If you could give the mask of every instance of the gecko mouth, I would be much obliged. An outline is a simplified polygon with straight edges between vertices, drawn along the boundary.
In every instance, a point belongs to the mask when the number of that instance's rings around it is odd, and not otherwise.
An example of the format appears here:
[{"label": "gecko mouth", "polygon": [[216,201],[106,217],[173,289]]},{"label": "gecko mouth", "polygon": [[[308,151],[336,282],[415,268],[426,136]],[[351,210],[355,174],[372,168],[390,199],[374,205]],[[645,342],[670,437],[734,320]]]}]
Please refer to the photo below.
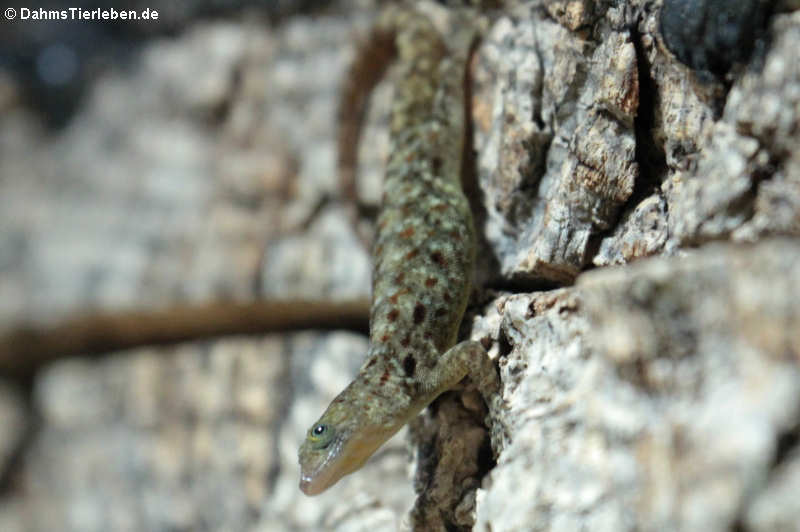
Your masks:
[{"label": "gecko mouth", "polygon": [[301,490],[305,495],[310,496],[318,495],[324,491],[337,481],[342,476],[336,474],[336,468],[332,467],[326,467],[327,461],[318,468],[311,472],[301,471],[301,476],[299,486]]},{"label": "gecko mouth", "polygon": [[312,496],[321,493],[337,482],[343,477],[359,469],[364,463],[384,441],[396,431],[387,432],[378,430],[366,431],[369,436],[360,438],[356,441],[350,439],[346,442],[341,440],[335,442],[330,448],[323,459],[318,465],[301,467],[301,476],[299,486],[305,495]]},{"label": "gecko mouth", "polygon": [[314,482],[314,477],[307,475],[301,475],[299,487],[305,495],[310,496],[316,495],[322,492],[325,488],[318,485],[319,483]]},{"label": "gecko mouth", "polygon": [[335,441],[328,449],[320,463],[316,465],[310,464],[301,465],[301,476],[299,486],[302,492],[309,496],[320,494],[337,481],[345,473],[339,473],[340,465],[342,441]]}]

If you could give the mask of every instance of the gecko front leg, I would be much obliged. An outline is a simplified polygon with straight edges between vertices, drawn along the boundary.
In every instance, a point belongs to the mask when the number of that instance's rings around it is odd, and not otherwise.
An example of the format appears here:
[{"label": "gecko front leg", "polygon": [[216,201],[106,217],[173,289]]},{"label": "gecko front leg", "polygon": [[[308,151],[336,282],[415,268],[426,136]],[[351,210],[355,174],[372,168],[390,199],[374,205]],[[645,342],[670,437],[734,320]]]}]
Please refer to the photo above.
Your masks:
[{"label": "gecko front leg", "polygon": [[478,390],[489,408],[490,414],[496,414],[501,405],[501,383],[494,363],[480,343],[475,341],[463,341],[452,347],[439,357],[436,365],[429,373],[427,377],[432,394],[437,396],[444,392],[454,388],[467,376]]}]

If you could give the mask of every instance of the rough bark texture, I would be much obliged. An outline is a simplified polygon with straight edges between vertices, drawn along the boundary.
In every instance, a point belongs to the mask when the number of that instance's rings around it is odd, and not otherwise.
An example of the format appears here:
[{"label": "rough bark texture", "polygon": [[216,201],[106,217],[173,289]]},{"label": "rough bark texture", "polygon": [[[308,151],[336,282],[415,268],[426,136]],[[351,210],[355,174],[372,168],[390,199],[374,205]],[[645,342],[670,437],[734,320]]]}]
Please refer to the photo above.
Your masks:
[{"label": "rough bark texture", "polygon": [[511,279],[541,279],[570,283],[590,259],[592,238],[611,227],[622,205],[629,199],[639,172],[635,156],[636,147],[634,121],[639,101],[637,58],[630,31],[614,31],[608,24],[597,24],[600,35],[590,40],[548,19],[546,13],[527,7],[518,14],[501,17],[492,27],[477,55],[475,101],[475,145],[478,155],[478,179],[484,195],[488,218],[486,233],[500,266],[500,274]]},{"label": "rough bark texture", "polygon": [[728,530],[742,525],[749,530],[791,530],[800,516],[797,505],[781,506],[792,486],[779,479],[796,466],[800,403],[800,317],[793,301],[800,287],[800,242],[785,239],[743,248],[717,245],[689,253],[682,260],[654,259],[623,268],[600,270],[582,276],[576,287],[555,292],[512,296],[499,300],[504,318],[495,334],[505,338],[511,351],[504,357],[503,373],[509,407],[506,423],[510,436],[500,460],[479,498],[477,530],[631,530]]},{"label": "rough bark texture", "polygon": [[[800,164],[800,5],[794,0],[775,2],[752,55],[716,78],[693,71],[666,49],[659,28],[660,0],[534,0],[507,2],[496,13],[471,65],[474,163],[472,193],[483,241],[476,301],[462,327],[464,336],[483,342],[500,366],[506,409],[487,434],[481,422],[486,410],[473,389],[447,393],[361,470],[318,498],[305,498],[297,488],[296,450],[307,425],[347,383],[366,353],[366,339],[354,334],[309,332],[195,341],[164,348],[142,346],[96,358],[73,357],[42,367],[28,382],[0,381],[0,530],[394,530],[413,527],[424,530],[796,530],[800,517]],[[48,132],[25,102],[31,98],[15,75],[0,69],[0,336],[28,325],[46,329],[87,314],[160,311],[183,304],[268,298],[338,300],[369,295],[369,256],[348,220],[334,171],[337,96],[355,45],[376,11],[372,1],[338,2],[310,16],[300,13],[266,22],[245,11],[174,24],[174,35],[143,41],[130,60],[98,72],[66,128]],[[368,206],[378,202],[390,90],[384,82],[373,99],[359,152],[359,199]]]}]

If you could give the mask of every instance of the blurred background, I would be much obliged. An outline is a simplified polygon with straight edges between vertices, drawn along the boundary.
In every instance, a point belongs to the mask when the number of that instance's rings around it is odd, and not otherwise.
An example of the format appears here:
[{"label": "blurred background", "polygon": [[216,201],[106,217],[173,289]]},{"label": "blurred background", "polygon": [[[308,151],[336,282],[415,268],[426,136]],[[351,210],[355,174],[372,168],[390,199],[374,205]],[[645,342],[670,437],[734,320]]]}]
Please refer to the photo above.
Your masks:
[{"label": "blurred background", "polygon": [[[333,504],[302,498],[297,486],[296,448],[306,429],[361,362],[367,341],[361,334],[343,332],[229,336],[158,347],[136,344],[142,327],[179,325],[188,308],[214,326],[209,309],[240,325],[248,322],[249,307],[225,314],[227,306],[271,299],[331,301],[365,298],[369,289],[369,260],[336,201],[335,152],[336,91],[352,54],[353,35],[367,29],[373,8],[371,1],[339,2],[291,0],[184,0],[177,2],[129,2],[124,9],[158,11],[158,21],[22,20],[22,5],[15,5],[17,18],[0,20],[0,423],[0,530],[298,530],[320,521]],[[378,521],[394,529],[397,515],[411,503],[402,445],[389,450],[380,477],[402,479],[402,487],[375,509]],[[103,3],[77,1],[42,4],[44,10],[109,8]],[[269,310],[261,309],[259,320],[270,322]],[[376,161],[385,145],[375,144]]]}]

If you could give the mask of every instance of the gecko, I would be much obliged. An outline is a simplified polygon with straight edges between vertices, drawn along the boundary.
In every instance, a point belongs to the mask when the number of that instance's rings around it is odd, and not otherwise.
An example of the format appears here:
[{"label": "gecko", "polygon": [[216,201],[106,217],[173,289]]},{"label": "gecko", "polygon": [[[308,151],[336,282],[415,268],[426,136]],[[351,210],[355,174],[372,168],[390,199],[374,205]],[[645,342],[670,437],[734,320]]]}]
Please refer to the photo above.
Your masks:
[{"label": "gecko", "polygon": [[298,453],[301,468],[300,489],[308,496],[319,494],[360,467],[386,441],[442,393],[455,387],[468,375],[490,407],[499,394],[500,384],[496,367],[480,343],[473,341],[456,342],[458,330],[469,299],[476,251],[476,236],[469,203],[461,187],[461,176],[465,137],[465,82],[468,56],[476,34],[474,29],[459,28],[457,42],[448,47],[428,17],[413,9],[391,6],[380,14],[373,31],[380,38],[390,38],[399,69],[390,116],[390,152],[385,171],[383,197],[373,245],[372,299],[368,354],[353,381],[337,396],[308,431]]}]

